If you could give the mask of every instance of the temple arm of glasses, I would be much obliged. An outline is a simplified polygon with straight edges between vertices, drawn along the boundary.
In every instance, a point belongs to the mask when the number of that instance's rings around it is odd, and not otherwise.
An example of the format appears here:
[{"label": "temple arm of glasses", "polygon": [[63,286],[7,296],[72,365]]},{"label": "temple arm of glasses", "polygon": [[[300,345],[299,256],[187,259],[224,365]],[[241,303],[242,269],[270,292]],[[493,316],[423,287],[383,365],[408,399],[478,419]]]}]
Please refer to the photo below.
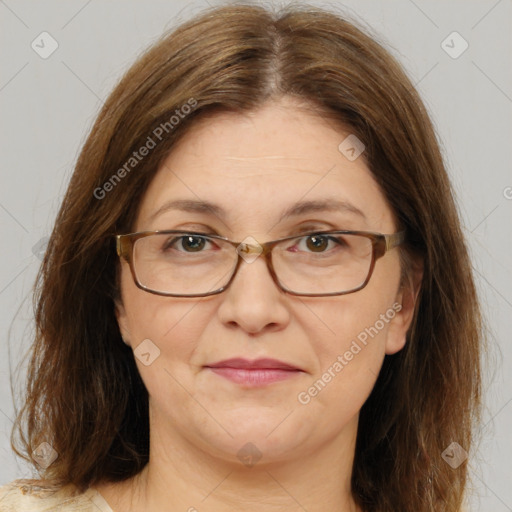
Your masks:
[{"label": "temple arm of glasses", "polygon": [[400,231],[402,232],[399,232],[388,235],[385,236],[386,246],[386,251],[388,251],[400,245],[405,239],[405,231]]}]

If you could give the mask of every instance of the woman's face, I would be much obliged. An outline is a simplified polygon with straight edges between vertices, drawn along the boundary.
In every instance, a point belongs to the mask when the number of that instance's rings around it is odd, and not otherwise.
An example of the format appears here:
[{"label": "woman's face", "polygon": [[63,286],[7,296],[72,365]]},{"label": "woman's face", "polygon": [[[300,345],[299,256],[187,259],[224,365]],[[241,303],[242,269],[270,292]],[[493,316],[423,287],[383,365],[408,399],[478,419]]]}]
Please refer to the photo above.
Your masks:
[{"label": "woman's face", "polygon": [[[163,443],[193,447],[213,456],[233,461],[252,450],[269,462],[297,458],[330,443],[355,439],[358,413],[374,385],[385,355],[402,349],[411,315],[411,307],[401,308],[399,251],[394,249],[378,260],[372,277],[364,290],[342,296],[302,297],[286,294],[275,285],[262,256],[251,262],[243,261],[230,287],[220,294],[202,298],[179,298],[154,295],[136,287],[127,264],[122,261],[122,302],[116,311],[122,334],[134,350],[144,341],[137,353],[136,363],[150,396],[151,431]],[[396,231],[391,211],[365,163],[364,154],[352,161],[337,148],[349,134],[304,110],[288,98],[247,115],[222,114],[200,121],[178,144],[156,174],[142,200],[134,231],[174,229],[216,233],[239,243],[249,236],[261,243],[306,231],[344,229],[392,233]],[[234,357],[252,361],[262,358],[278,360],[297,370],[260,373],[262,380],[246,381],[247,371],[211,369],[214,364]],[[212,203],[220,209],[215,214],[203,208],[192,211],[161,207],[176,199]],[[334,201],[344,202],[336,209],[311,208],[296,209],[295,214],[282,218],[282,213],[298,203]]]}]

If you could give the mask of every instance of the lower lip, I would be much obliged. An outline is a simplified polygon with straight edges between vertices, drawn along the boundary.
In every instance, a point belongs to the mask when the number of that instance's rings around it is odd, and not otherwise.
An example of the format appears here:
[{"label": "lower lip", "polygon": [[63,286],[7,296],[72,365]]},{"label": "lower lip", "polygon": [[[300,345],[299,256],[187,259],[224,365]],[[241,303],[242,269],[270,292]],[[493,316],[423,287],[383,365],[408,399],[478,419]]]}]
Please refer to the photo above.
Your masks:
[{"label": "lower lip", "polygon": [[236,383],[250,387],[256,387],[281,381],[291,378],[302,372],[298,370],[270,369],[245,369],[225,367],[218,368],[210,368],[210,370],[216,374]]}]

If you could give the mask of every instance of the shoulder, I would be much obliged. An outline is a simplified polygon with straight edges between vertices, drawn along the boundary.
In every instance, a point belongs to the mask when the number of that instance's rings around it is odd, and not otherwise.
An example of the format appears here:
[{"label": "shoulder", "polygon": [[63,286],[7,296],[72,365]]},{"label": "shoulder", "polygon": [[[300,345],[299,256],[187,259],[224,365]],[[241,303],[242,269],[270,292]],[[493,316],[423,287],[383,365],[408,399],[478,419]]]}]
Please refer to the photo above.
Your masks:
[{"label": "shoulder", "polygon": [[99,512],[113,512],[105,500],[95,491],[90,489],[81,494],[74,486],[68,486],[61,488],[52,487],[39,480],[16,480],[0,488],[0,512]]}]

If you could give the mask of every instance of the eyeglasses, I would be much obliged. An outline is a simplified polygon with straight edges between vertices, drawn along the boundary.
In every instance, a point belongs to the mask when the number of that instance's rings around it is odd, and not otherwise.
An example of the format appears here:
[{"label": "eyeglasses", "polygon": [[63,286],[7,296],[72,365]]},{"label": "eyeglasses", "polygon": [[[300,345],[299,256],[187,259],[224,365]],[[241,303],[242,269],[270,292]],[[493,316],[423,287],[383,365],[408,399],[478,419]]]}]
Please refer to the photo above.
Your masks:
[{"label": "eyeglasses", "polygon": [[321,231],[286,237],[260,244],[250,236],[242,242],[235,242],[221,236],[181,230],[161,231],[149,231],[120,235],[116,235],[118,255],[128,262],[134,281],[138,287],[153,294],[177,297],[203,297],[221,293],[231,284],[242,261],[249,263],[262,256],[275,283],[282,291],[294,295],[315,297],[341,295],[356,292],[366,286],[374,270],[375,262],[387,252],[403,243],[405,233],[384,234],[360,231]]}]

